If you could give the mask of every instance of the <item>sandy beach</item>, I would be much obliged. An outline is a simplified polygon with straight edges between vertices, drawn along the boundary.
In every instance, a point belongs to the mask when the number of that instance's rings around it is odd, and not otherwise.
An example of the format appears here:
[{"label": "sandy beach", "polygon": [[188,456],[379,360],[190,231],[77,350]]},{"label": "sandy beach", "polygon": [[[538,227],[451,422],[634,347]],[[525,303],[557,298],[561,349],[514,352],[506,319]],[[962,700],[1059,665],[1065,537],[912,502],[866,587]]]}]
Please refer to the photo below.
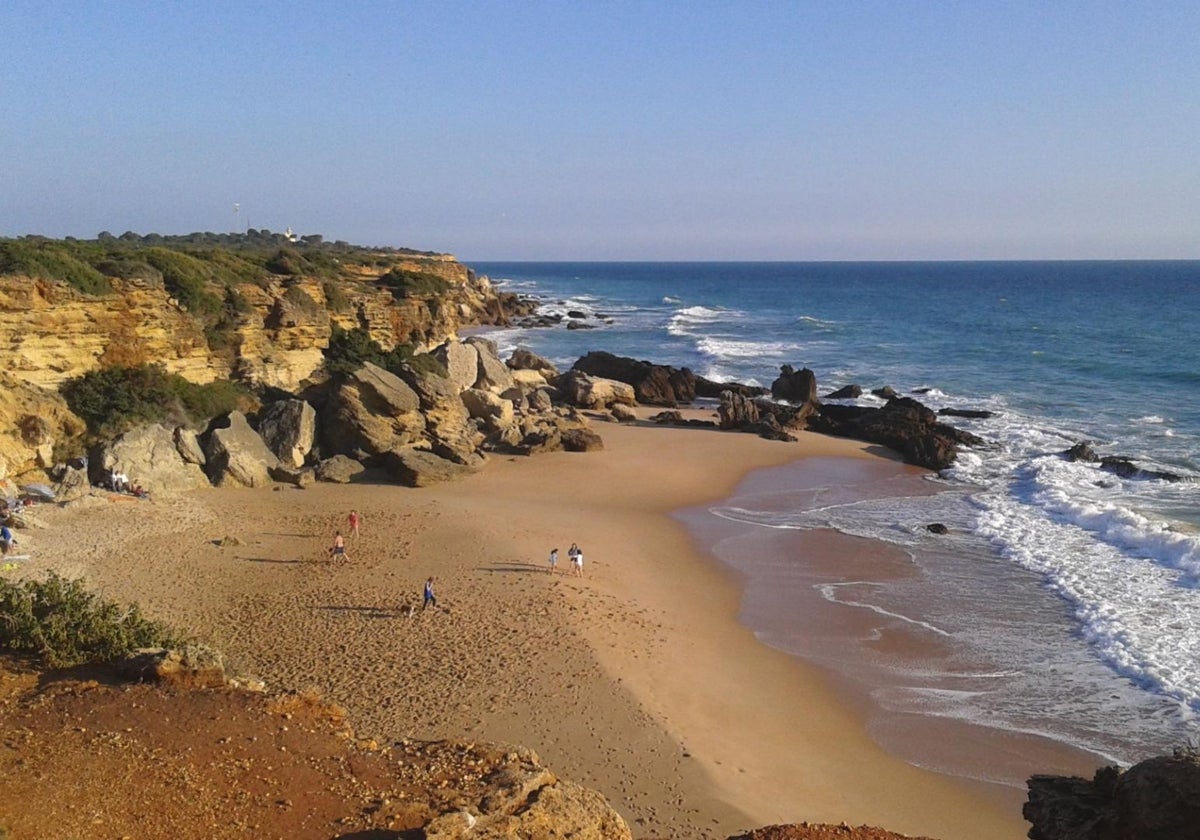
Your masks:
[{"label": "sandy beach", "polygon": [[[557,773],[600,790],[626,818],[638,837],[720,837],[767,823],[808,821],[867,823],[948,840],[1024,837],[1020,811],[965,783],[912,767],[880,749],[869,736],[860,713],[818,670],[762,645],[737,619],[741,597],[737,575],[702,552],[673,511],[725,498],[749,471],[805,458],[884,459],[864,444],[810,435],[791,445],[708,430],[596,423],[605,451],[493,458],[483,472],[457,483],[417,491],[384,484],[318,485],[307,489],[209,490],[146,502],[98,496],[64,510],[41,508],[35,515],[46,526],[22,539],[33,555],[20,572],[83,576],[110,598],[131,602],[222,649],[233,666],[280,688],[313,688],[346,707],[359,733],[379,740],[465,738],[528,745]],[[353,508],[363,516],[361,536],[347,538],[348,561],[332,562],[327,550]],[[574,541],[585,550],[584,577],[574,577],[565,550]],[[423,611],[420,587],[432,575],[439,604]],[[558,575],[548,573],[547,555],[559,547]]]}]

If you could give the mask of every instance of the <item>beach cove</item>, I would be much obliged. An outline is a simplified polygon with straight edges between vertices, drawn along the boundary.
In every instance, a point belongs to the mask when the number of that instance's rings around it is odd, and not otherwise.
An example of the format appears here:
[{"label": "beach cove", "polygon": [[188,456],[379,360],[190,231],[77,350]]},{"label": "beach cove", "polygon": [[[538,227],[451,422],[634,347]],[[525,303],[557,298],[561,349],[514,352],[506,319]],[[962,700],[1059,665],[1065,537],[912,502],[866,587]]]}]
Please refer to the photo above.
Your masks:
[{"label": "beach cove", "polygon": [[[116,503],[101,495],[71,508],[43,513],[49,528],[30,535],[37,552],[24,571],[82,576],[111,599],[130,600],[223,649],[233,664],[279,688],[314,689],[346,707],[359,733],[379,740],[461,738],[514,743],[532,747],[557,774],[600,790],[629,821],[636,837],[719,837],[769,822],[813,821],[867,823],[943,839],[1024,836],[1019,809],[974,786],[912,767],[878,748],[866,731],[861,711],[820,672],[763,645],[737,621],[741,596],[737,575],[706,556],[672,512],[726,499],[749,471],[814,457],[890,464],[860,443],[804,434],[796,445],[696,429],[598,424],[606,449],[598,453],[494,458],[483,472],[455,484],[419,490],[372,484],[318,485],[306,489],[199,491],[169,500]],[[576,541],[587,552],[584,579],[548,574],[547,554]],[[331,563],[326,548],[352,508],[363,514],[362,536],[348,543],[349,562]],[[434,575],[440,607],[421,613],[420,584]],[[418,607],[410,620],[399,609],[405,603]],[[241,545],[217,546],[227,536]]]}]

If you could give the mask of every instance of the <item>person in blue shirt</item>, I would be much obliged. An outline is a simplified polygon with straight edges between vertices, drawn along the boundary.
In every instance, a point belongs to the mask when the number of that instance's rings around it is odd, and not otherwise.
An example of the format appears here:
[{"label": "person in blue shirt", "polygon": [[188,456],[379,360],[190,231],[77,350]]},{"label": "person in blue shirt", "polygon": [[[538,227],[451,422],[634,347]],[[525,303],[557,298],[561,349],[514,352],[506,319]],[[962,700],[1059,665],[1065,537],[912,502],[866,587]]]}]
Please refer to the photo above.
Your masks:
[{"label": "person in blue shirt", "polygon": [[0,554],[6,554],[18,543],[10,529],[6,526],[0,526]]},{"label": "person in blue shirt", "polygon": [[424,585],[423,604],[423,610],[432,604],[436,608],[437,603],[433,586],[433,577],[429,577]]}]

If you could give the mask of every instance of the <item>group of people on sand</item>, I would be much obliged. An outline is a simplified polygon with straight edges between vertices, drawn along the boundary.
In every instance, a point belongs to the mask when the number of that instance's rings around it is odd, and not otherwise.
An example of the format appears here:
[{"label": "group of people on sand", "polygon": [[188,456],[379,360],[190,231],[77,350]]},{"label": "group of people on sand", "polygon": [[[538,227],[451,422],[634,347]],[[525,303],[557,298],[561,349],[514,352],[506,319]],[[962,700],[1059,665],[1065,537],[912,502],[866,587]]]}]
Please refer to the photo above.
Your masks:
[{"label": "group of people on sand", "polygon": [[[337,530],[329,553],[332,559],[349,560],[346,548],[346,539],[341,530]],[[424,584],[423,593],[423,602],[422,611],[432,606],[436,608],[437,600],[434,590],[434,579],[431,575]],[[348,535],[355,539],[360,536],[363,519],[357,510],[352,510],[348,517]]]},{"label": "group of people on sand", "polygon": [[[574,575],[578,577],[583,577],[583,552],[576,543],[572,543],[568,551],[568,557],[572,565]],[[549,567],[548,572],[552,574],[557,574],[557,567],[559,548],[553,548],[550,553],[549,558]]]}]

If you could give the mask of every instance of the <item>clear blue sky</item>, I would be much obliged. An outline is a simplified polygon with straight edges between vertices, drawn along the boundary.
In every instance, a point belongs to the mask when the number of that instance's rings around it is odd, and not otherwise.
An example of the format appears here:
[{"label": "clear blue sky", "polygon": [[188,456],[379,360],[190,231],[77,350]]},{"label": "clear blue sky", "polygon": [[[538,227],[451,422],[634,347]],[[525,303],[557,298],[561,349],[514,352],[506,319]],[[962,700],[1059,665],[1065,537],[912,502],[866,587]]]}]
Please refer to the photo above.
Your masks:
[{"label": "clear blue sky", "polygon": [[947,259],[1200,257],[1200,2],[1185,2],[635,2],[199,3],[177,2],[52,3],[7,0],[0,10],[0,235],[95,236],[100,230],[172,233],[252,227],[454,253],[464,259]]}]

